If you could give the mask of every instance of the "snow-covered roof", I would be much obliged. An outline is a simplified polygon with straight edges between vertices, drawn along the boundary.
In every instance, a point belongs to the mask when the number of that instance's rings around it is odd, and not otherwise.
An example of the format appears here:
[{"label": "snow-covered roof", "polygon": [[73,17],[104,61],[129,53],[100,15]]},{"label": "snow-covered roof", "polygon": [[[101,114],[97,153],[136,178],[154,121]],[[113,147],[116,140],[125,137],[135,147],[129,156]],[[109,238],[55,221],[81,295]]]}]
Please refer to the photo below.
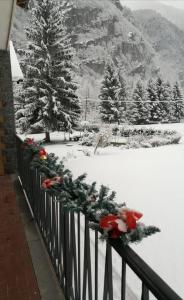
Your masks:
[{"label": "snow-covered roof", "polygon": [[23,80],[23,74],[21,70],[20,65],[18,61],[17,55],[16,55],[14,47],[12,41],[10,41],[10,53],[11,65],[12,75],[12,79],[15,83],[16,82],[20,80]]}]

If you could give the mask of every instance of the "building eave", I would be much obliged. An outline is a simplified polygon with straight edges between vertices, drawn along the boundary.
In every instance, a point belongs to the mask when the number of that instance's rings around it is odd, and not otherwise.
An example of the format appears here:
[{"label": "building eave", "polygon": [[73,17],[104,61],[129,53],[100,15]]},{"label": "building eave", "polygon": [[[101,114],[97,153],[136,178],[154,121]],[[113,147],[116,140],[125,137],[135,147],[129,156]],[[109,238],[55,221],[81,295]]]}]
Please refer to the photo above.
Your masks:
[{"label": "building eave", "polygon": [[29,0],[17,0],[17,5],[23,8],[27,8],[28,6],[28,4]]}]

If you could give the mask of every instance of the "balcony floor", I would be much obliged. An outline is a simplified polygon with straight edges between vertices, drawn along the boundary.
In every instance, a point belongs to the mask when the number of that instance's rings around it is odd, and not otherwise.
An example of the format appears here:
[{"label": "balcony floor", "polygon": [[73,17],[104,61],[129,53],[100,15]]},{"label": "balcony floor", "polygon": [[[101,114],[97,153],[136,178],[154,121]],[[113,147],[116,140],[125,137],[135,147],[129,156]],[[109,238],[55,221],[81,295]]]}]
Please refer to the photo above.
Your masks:
[{"label": "balcony floor", "polygon": [[22,222],[17,204],[16,196],[11,178],[10,176],[1,176],[0,179],[0,300],[39,300],[41,299],[36,277],[34,271],[30,254]]}]

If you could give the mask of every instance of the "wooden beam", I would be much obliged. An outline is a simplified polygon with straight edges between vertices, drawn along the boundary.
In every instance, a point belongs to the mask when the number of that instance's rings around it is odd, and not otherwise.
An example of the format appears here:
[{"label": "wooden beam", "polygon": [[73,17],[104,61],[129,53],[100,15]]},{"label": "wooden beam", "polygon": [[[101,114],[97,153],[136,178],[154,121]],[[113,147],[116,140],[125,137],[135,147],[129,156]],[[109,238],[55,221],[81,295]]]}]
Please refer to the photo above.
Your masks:
[{"label": "wooden beam", "polygon": [[17,0],[17,5],[18,5],[23,8],[27,8],[28,6],[28,4],[29,0]]}]

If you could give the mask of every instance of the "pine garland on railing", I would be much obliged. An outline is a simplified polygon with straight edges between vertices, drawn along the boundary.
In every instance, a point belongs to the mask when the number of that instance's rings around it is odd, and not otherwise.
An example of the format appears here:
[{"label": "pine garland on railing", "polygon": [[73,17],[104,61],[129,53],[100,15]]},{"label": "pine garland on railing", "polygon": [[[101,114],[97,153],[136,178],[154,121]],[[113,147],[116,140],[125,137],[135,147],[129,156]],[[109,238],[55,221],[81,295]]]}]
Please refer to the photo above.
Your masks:
[{"label": "pine garland on railing", "polygon": [[67,168],[66,170],[62,162],[58,162],[58,158],[53,153],[48,154],[41,143],[37,143],[32,139],[29,138],[24,141],[23,146],[25,157],[30,160],[30,165],[31,169],[37,169],[43,177],[42,182],[42,188],[48,193],[56,196],[57,200],[61,202],[64,208],[71,211],[80,212],[87,216],[90,222],[90,227],[93,229],[99,229],[103,233],[101,237],[102,239],[111,238],[120,238],[126,246],[130,242],[139,242],[145,237],[147,237],[157,232],[160,232],[160,229],[154,226],[147,226],[137,221],[142,217],[141,213],[127,208],[125,203],[119,204],[114,201],[116,194],[113,190],[112,193],[106,186],[102,185],[99,191],[96,190],[96,181],[90,185],[85,182],[86,174],[84,174],[75,179],[74,180],[72,174]]}]

